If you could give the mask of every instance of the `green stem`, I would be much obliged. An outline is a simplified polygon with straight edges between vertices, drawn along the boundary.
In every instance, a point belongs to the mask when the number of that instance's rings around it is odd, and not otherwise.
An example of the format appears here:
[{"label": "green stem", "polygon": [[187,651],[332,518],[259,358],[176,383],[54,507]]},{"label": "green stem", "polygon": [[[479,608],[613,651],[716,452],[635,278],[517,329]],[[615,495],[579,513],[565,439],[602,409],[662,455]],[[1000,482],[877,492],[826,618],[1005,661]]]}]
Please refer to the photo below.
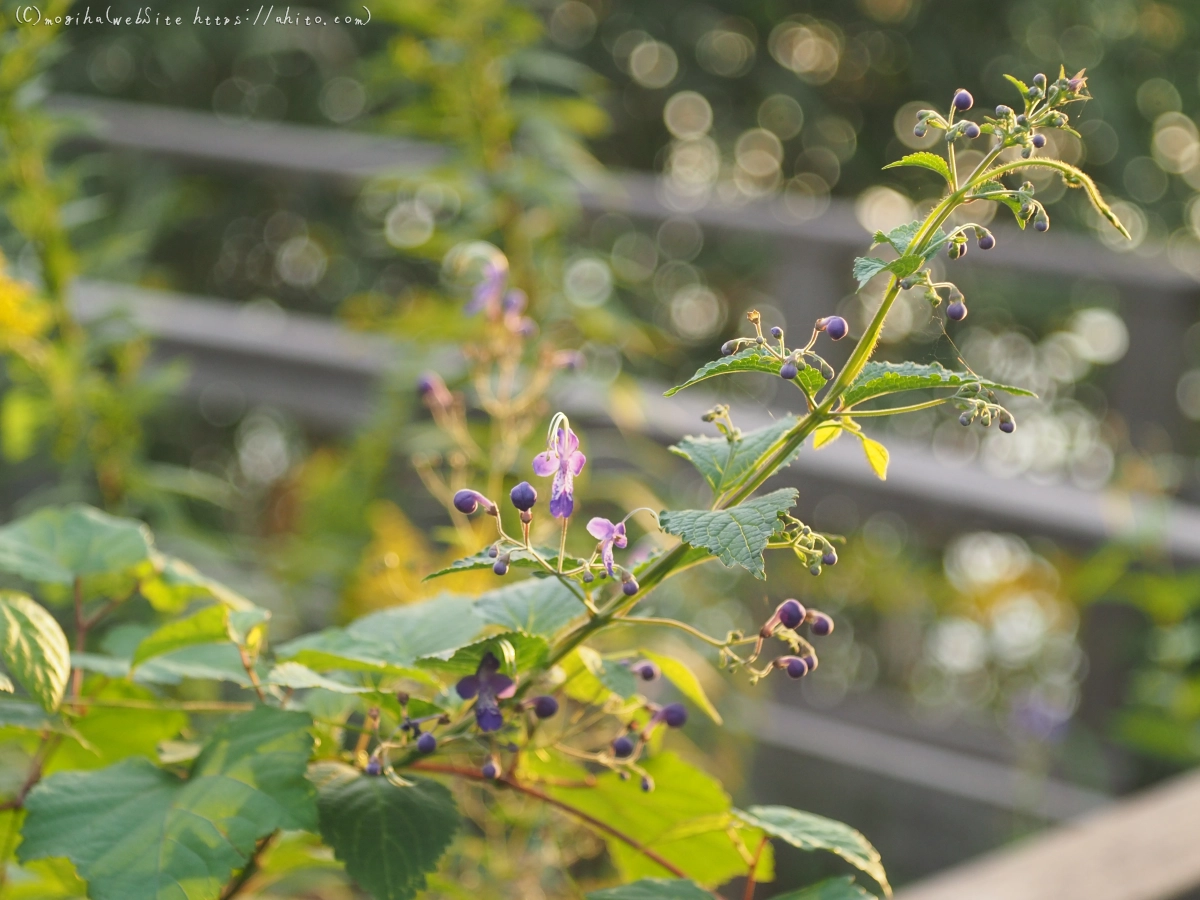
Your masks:
[{"label": "green stem", "polygon": [[653,625],[677,628],[715,647],[725,647],[730,642],[714,638],[695,628],[680,621],[667,618],[655,617],[639,617],[625,616],[614,620],[613,624]]},{"label": "green stem", "polygon": [[892,408],[872,410],[858,410],[850,408],[839,411],[835,416],[858,417],[877,417],[912,412],[934,407],[950,401],[952,397],[944,397],[913,405]]}]

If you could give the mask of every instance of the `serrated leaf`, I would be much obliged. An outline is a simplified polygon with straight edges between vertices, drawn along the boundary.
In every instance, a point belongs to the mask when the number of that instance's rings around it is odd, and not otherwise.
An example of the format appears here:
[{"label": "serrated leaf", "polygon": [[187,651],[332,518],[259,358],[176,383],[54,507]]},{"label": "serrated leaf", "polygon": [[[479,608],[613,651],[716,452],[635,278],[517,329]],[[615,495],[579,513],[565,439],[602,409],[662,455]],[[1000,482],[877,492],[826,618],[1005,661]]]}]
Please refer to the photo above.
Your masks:
[{"label": "serrated leaf", "polygon": [[776,896],[771,900],[877,900],[876,896],[855,883],[853,876],[845,876],[824,880],[814,885],[799,890]]},{"label": "serrated leaf", "polygon": [[1006,74],[1003,77],[1018,89],[1021,93],[1023,97],[1028,93],[1029,89],[1026,84],[1014,76]]},{"label": "serrated leaf", "polygon": [[70,674],[70,648],[62,628],[50,613],[26,595],[13,591],[1,591],[0,596],[0,656],[12,677],[47,711],[53,711],[61,703]]},{"label": "serrated leaf", "polygon": [[321,836],[345,865],[348,873],[377,900],[408,900],[426,887],[426,875],[432,872],[459,827],[459,815],[449,790],[437,782],[411,776],[412,786],[398,787],[383,777],[370,777],[339,763],[323,763],[313,768],[313,779],[317,785]]},{"label": "serrated leaf", "polygon": [[699,680],[691,668],[677,659],[647,650],[642,648],[641,655],[658,665],[662,673],[679,691],[687,699],[697,706],[718,725],[723,724],[721,716],[707,696]]},{"label": "serrated leaf", "polygon": [[[949,186],[953,186],[952,176],[948,164],[945,159],[938,155],[927,151],[923,151],[906,155],[899,160],[887,164],[882,168],[887,169],[910,166],[921,167],[935,172],[942,176]],[[897,251],[903,253],[903,249]]]},{"label": "serrated leaf", "polygon": [[342,683],[326,677],[295,661],[286,661],[272,668],[262,683],[266,685],[282,687],[290,689],[312,689],[317,688],[339,693],[350,694],[369,692],[372,688]]},{"label": "serrated leaf", "polygon": [[887,270],[899,278],[903,278],[914,273],[924,265],[930,253],[920,254],[922,255],[903,256],[888,263]]},{"label": "serrated leaf", "polygon": [[[668,390],[664,395],[669,397],[684,389],[700,382],[719,375],[746,372],[756,372],[778,376],[783,362],[763,347],[753,345],[734,354],[705,364],[687,381]],[[812,394],[826,384],[817,370],[808,367],[797,376]]]},{"label": "serrated leaf", "polygon": [[746,810],[734,810],[734,814],[747,823],[802,850],[826,850],[838,855],[878,882],[888,896],[892,893],[879,853],[861,833],[846,824],[828,818],[782,806],[754,806]]},{"label": "serrated leaf", "polygon": [[649,878],[612,888],[589,892],[586,896],[586,900],[712,900],[712,894],[699,887],[694,881],[683,879],[668,879]]},{"label": "serrated leaf", "polygon": [[[468,571],[491,570],[497,560],[486,549],[476,554],[456,560],[449,565],[426,576],[423,580],[426,581],[447,575]],[[509,568],[531,569],[540,572],[546,571],[530,552],[522,549],[517,549],[510,552]],[[554,569],[558,568],[558,550],[547,548],[537,548],[538,554]],[[563,569],[576,568],[583,565],[584,561],[567,555],[564,559]]]},{"label": "serrated leaf", "polygon": [[[742,434],[732,441],[723,436],[688,436],[670,448],[672,452],[692,462],[716,495],[739,484],[757,465],[769,448],[797,423],[797,417],[787,416],[770,425]],[[782,463],[781,468],[792,462],[801,451],[799,447]]]},{"label": "serrated leaf", "polygon": [[192,615],[169,622],[152,633],[140,642],[131,661],[131,667],[136,668],[146,660],[190,646],[231,641],[245,645],[251,631],[266,621],[270,612],[261,609],[247,610],[232,610],[222,605],[213,605],[200,610]]},{"label": "serrated leaf", "polygon": [[552,578],[529,579],[484,593],[476,599],[475,610],[483,622],[534,635],[549,638],[585,612],[584,608],[578,597],[558,579]]},{"label": "serrated leaf", "polygon": [[159,742],[176,737],[188,724],[188,716],[180,711],[149,708],[141,709],[104,706],[106,701],[155,701],[156,695],[148,689],[126,682],[111,682],[98,692],[89,695],[99,703],[86,707],[86,713],[73,720],[74,738],[64,742],[49,759],[45,768],[46,773],[75,769],[99,769],[131,756],[154,758]]},{"label": "serrated leaf", "polygon": [[886,233],[878,230],[873,237],[876,244],[888,243],[901,257],[905,254],[911,241],[919,232],[924,223],[921,219],[897,226]]},{"label": "serrated leaf", "polygon": [[[662,856],[702,886],[716,886],[746,872],[746,864],[725,832],[736,820],[730,815],[731,801],[717,780],[669,752],[662,752],[642,763],[656,785],[650,795],[642,792],[635,778],[622,782],[614,771],[597,775],[594,787],[545,787],[549,794],[616,828]],[[673,874],[623,842],[603,835],[622,878],[663,877]],[[773,879],[773,856],[768,846],[759,862],[759,879],[765,882]],[[758,829],[742,835],[749,846],[756,846]]]},{"label": "serrated leaf", "polygon": [[860,291],[874,276],[888,269],[888,262],[874,257],[859,257],[854,260],[852,268],[852,275],[857,280]]},{"label": "serrated leaf", "polygon": [[831,443],[841,436],[844,429],[840,423],[828,423],[818,426],[813,433],[813,449],[819,449]]},{"label": "serrated leaf", "polygon": [[880,480],[886,480],[887,469],[889,461],[889,453],[884,445],[859,433],[858,436],[861,441],[866,458],[873,471]]},{"label": "serrated leaf", "polygon": [[248,688],[251,684],[243,666],[238,650],[233,644],[227,642],[192,645],[145,661],[130,675],[133,681],[143,684],[156,684],[175,685],[187,678],[230,682]]},{"label": "serrated leaf", "polygon": [[568,696],[583,703],[602,705],[612,693],[623,699],[631,697],[638,692],[637,678],[626,665],[614,660],[605,660],[595,651],[587,647],[579,647],[562,660],[560,664],[565,676],[563,687]]},{"label": "serrated leaf", "polygon": [[795,488],[784,488],[746,501],[736,506],[721,510],[699,510],[663,511],[658,518],[664,531],[679,537],[691,545],[703,547],[715,554],[727,566],[740,565],[761,580],[765,580],[764,560],[762,554],[770,537],[778,530],[779,515],[795,505],[798,492]]},{"label": "serrated leaf", "polygon": [[979,378],[969,373],[962,373],[947,369],[939,363],[922,364],[913,362],[894,363],[873,361],[867,363],[842,396],[843,408],[852,407],[867,400],[893,393],[910,390],[955,388],[977,383],[987,389],[1001,391],[1018,396],[1037,396],[1028,390]]},{"label": "serrated leaf", "polygon": [[315,791],[304,775],[312,745],[307,714],[260,707],[219,727],[206,744],[186,781],[142,759],[129,759],[95,772],[61,772],[42,781],[29,795],[19,857],[22,862],[49,857],[67,857],[87,881],[91,900],[162,900],[169,897],[217,897],[229,878],[247,864],[259,840],[280,828],[314,830],[317,825]]},{"label": "serrated leaf", "polygon": [[120,573],[149,560],[153,550],[150,532],[143,523],[134,520],[118,518],[86,505],[76,504],[63,507],[46,507],[0,528],[0,570],[13,573],[33,582],[69,584],[77,577]]}]

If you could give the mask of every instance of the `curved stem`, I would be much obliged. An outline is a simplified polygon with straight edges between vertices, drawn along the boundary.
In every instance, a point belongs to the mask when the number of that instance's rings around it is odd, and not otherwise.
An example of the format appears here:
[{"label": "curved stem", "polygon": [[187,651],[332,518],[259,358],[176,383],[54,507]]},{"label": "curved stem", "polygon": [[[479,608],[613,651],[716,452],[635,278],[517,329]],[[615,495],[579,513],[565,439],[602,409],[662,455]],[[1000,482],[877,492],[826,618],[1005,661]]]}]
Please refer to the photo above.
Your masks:
[{"label": "curved stem", "polygon": [[716,639],[685,623],[673,619],[657,617],[639,617],[625,616],[614,620],[614,624],[630,624],[657,625],[677,628],[715,647],[725,647],[730,642]]},{"label": "curved stem", "polygon": [[859,410],[851,408],[841,410],[834,416],[873,417],[877,417],[912,412],[934,407],[950,401],[953,397],[944,397],[913,405],[892,408],[872,410]]}]

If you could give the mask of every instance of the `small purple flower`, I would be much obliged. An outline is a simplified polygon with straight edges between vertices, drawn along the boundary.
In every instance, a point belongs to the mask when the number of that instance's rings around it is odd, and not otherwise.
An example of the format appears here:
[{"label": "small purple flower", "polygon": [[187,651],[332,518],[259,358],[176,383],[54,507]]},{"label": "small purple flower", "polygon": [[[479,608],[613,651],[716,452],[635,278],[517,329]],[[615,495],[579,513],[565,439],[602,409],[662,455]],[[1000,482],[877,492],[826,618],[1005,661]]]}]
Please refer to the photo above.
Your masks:
[{"label": "small purple flower", "polygon": [[502,266],[489,262],[484,265],[482,278],[472,291],[472,298],[463,310],[466,315],[473,315],[485,310],[490,318],[496,318],[499,311],[507,276],[507,266]]},{"label": "small purple flower", "polygon": [[503,718],[497,700],[513,697],[516,685],[510,677],[499,673],[500,663],[493,653],[487,652],[481,660],[475,674],[463,677],[456,685],[456,692],[465,700],[476,698],[474,710],[477,723],[482,732],[491,732],[499,730],[503,724]]},{"label": "small purple flower", "polygon": [[601,557],[607,572],[610,576],[614,576],[614,561],[613,548],[624,549],[627,545],[626,527],[624,522],[614,523],[607,519],[600,517],[595,517],[588,522],[587,527],[588,533],[599,540]]},{"label": "small purple flower", "polygon": [[512,289],[505,294],[503,300],[503,308],[505,313],[509,315],[518,315],[524,311],[528,302],[527,294],[522,290],[518,289]]},{"label": "small purple flower", "polygon": [[553,476],[549,509],[555,518],[569,518],[573,511],[573,478],[581,473],[586,461],[585,455],[579,451],[579,439],[565,422],[556,430],[548,445],[548,449],[534,457],[532,468],[539,477]]}]

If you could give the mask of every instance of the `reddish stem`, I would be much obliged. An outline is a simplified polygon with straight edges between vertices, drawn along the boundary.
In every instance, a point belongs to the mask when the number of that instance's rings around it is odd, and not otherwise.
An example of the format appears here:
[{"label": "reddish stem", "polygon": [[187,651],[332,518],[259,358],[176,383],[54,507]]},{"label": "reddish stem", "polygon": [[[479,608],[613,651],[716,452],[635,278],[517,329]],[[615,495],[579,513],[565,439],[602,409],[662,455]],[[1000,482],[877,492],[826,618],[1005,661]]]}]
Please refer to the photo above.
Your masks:
[{"label": "reddish stem", "polygon": [[756,886],[756,870],[762,854],[768,841],[768,837],[765,834],[761,839],[751,862],[744,891],[743,900],[753,900]]}]

